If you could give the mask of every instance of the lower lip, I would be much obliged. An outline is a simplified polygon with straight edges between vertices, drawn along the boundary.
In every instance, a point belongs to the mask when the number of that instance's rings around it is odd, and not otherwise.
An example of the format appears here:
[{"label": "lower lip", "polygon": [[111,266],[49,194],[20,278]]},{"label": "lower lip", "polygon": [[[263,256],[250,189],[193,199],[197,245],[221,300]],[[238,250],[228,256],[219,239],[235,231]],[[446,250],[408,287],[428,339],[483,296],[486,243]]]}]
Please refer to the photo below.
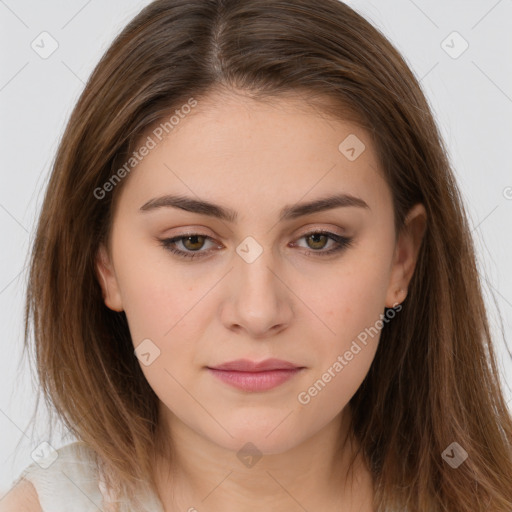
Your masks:
[{"label": "lower lip", "polygon": [[269,390],[278,386],[287,381],[300,372],[301,368],[253,372],[219,370],[207,368],[213,375],[226,383],[242,390],[256,392]]}]

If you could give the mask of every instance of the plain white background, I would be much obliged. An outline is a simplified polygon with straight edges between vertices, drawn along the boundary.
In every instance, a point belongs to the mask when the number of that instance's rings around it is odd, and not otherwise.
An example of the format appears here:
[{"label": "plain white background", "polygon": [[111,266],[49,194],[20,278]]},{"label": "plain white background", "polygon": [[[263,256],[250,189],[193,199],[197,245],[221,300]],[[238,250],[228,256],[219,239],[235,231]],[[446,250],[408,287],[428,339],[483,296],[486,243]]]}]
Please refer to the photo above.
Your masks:
[{"label": "plain white background", "polygon": [[[0,0],[0,120],[1,159],[0,212],[1,251],[0,256],[0,372],[2,379],[0,398],[0,490],[6,489],[23,468],[32,462],[31,451],[47,438],[43,416],[36,431],[27,430],[36,396],[27,365],[18,368],[21,352],[27,255],[54,155],[66,122],[88,76],[117,33],[148,2],[133,0],[97,0],[49,1]],[[423,87],[445,139],[473,229],[483,283],[507,398],[512,405],[512,364],[505,340],[510,344],[512,330],[512,273],[508,264],[512,259],[512,174],[511,170],[512,122],[512,0],[435,1],[417,0],[352,0],[349,4],[385,33],[404,56]],[[43,58],[30,46],[34,40],[42,47],[41,37],[46,37],[44,47],[51,50],[51,40],[41,32],[48,32],[59,46],[49,58]]]}]

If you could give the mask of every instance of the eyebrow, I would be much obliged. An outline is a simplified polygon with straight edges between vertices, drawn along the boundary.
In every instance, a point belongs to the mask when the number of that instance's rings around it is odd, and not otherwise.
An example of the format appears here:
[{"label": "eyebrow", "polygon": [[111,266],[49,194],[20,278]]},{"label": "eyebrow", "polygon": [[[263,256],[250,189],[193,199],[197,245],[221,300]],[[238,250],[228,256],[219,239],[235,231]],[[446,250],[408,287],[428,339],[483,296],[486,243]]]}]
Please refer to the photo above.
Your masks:
[{"label": "eyebrow", "polygon": [[[235,210],[203,200],[200,200],[181,195],[165,195],[148,201],[139,209],[143,212],[153,211],[157,209],[168,207],[177,208],[190,212],[214,217],[229,222],[234,222],[238,219],[238,214]],[[370,209],[367,203],[362,199],[349,194],[336,194],[305,203],[300,203],[292,205],[287,205],[280,211],[279,221],[295,219],[299,217],[314,213],[341,207],[356,207]]]}]

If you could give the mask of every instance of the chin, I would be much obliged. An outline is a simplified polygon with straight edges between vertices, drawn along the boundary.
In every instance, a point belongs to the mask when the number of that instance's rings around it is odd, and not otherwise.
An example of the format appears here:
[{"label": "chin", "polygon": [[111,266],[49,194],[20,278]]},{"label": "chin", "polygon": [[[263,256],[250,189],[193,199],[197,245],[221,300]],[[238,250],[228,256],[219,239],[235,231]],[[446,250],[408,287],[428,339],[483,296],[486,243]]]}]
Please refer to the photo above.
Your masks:
[{"label": "chin", "polygon": [[[226,428],[231,436],[222,431],[223,435],[212,440],[223,447],[238,453],[241,450],[249,443],[253,445],[263,455],[279,454],[288,451],[309,436],[291,423],[287,424],[287,420],[283,421],[283,416],[276,420],[267,418],[260,421],[255,420],[249,424],[246,421],[241,424],[226,424]],[[246,449],[251,450],[250,445]]]}]

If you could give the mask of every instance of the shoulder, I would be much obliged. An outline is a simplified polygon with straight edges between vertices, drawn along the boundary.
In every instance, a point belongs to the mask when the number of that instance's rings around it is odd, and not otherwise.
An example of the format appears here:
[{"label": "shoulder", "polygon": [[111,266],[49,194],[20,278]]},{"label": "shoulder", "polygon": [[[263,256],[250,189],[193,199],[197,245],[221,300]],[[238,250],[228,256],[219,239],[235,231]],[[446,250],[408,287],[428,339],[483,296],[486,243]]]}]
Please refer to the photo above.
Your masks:
[{"label": "shoulder", "polygon": [[11,489],[0,502],[0,512],[10,512],[16,510],[30,512],[52,512],[62,510],[66,504],[73,503],[73,511],[101,510],[102,496],[98,484],[98,470],[94,452],[83,442],[73,442],[56,450],[46,443],[37,448],[32,455],[34,462],[23,471]]},{"label": "shoulder", "polygon": [[36,490],[33,484],[25,479],[21,479],[5,495],[0,498],[0,512],[43,512],[39,500]]}]

